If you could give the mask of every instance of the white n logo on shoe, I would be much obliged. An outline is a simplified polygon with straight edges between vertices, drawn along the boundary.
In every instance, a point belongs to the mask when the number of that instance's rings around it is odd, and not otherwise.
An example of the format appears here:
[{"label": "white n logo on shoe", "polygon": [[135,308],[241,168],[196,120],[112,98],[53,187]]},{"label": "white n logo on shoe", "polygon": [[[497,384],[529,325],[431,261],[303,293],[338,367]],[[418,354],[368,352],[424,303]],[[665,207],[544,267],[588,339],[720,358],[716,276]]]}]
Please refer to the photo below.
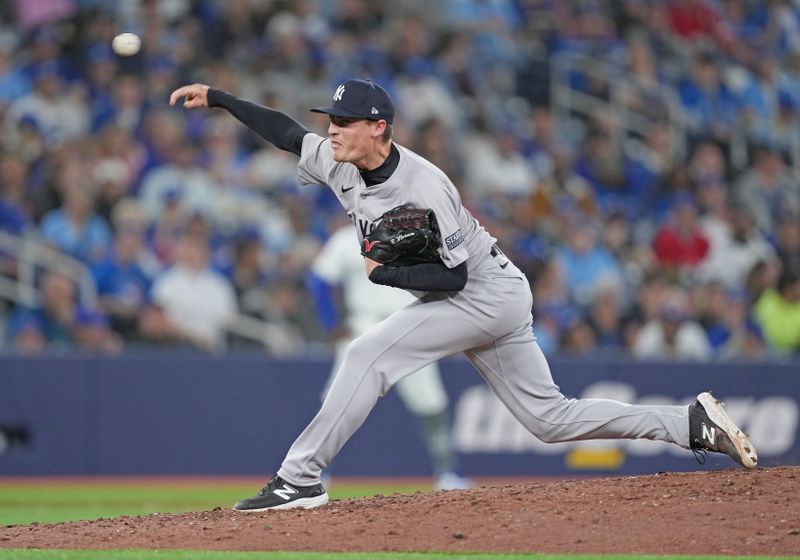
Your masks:
[{"label": "white n logo on shoe", "polygon": [[715,427],[709,427],[705,424],[702,424],[702,438],[712,442],[716,441],[715,440]]},{"label": "white n logo on shoe", "polygon": [[281,489],[276,489],[272,492],[279,496],[283,499],[288,501],[291,495],[299,493],[297,492],[299,491],[285,483]]}]

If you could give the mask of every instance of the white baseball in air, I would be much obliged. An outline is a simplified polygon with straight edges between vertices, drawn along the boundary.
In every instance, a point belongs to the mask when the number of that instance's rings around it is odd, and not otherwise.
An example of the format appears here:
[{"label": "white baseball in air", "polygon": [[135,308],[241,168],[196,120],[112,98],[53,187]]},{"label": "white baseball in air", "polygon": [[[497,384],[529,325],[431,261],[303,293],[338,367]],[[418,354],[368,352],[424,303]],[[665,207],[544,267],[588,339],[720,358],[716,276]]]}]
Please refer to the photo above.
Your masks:
[{"label": "white baseball in air", "polygon": [[118,55],[127,57],[128,56],[132,56],[139,52],[141,45],[141,40],[137,34],[128,32],[124,32],[115,36],[112,41],[112,50]]}]

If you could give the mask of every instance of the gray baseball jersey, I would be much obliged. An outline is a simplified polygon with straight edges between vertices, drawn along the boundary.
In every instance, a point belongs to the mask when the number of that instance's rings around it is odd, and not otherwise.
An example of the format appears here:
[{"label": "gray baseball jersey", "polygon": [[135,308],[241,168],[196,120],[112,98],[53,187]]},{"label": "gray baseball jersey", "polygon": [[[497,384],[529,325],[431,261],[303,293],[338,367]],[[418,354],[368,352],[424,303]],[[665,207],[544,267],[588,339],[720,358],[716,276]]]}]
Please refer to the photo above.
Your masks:
[{"label": "gray baseball jersey", "polygon": [[553,381],[549,367],[532,333],[532,291],[523,273],[500,252],[493,249],[495,241],[463,206],[457,189],[441,170],[415,153],[399,146],[400,161],[388,181],[367,188],[355,165],[333,161],[330,140],[314,134],[304,136],[298,174],[303,183],[328,184],[352,219],[361,241],[384,211],[405,203],[434,210],[442,237],[441,258],[449,268],[467,262],[469,278],[463,291],[420,293],[416,302],[396,312],[354,340],[319,412],[293,444],[277,474],[294,485],[307,486],[319,483],[321,472],[362,424],[377,401],[400,379],[434,361],[457,352],[464,352],[490,387],[516,418],[537,437],[546,442],[607,438],[643,438],[667,441],[689,448],[688,408],[684,406],[654,406],[632,405],[604,399],[567,399]]}]

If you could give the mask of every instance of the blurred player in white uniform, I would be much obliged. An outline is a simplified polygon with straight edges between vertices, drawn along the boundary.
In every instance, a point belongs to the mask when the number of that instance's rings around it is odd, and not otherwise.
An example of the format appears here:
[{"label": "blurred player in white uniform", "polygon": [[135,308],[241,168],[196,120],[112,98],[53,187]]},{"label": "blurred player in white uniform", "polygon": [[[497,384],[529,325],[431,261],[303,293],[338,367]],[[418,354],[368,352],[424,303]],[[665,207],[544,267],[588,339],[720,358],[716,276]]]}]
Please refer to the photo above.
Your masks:
[{"label": "blurred player in white uniform", "polygon": [[[325,394],[343,361],[345,352],[351,341],[401,308],[417,299],[404,290],[378,285],[371,282],[364,272],[363,258],[359,250],[359,240],[354,226],[350,224],[339,229],[329,238],[312,265],[310,285],[323,324],[329,332],[340,334],[335,341],[336,355],[330,378],[326,384]],[[435,361],[395,384],[398,395],[408,410],[419,419],[424,442],[431,460],[436,488],[445,490],[467,488],[471,483],[456,473],[456,458],[452,446],[447,395],[443,386],[438,366]],[[337,312],[332,293],[332,287],[341,287],[343,292],[344,318]]]}]

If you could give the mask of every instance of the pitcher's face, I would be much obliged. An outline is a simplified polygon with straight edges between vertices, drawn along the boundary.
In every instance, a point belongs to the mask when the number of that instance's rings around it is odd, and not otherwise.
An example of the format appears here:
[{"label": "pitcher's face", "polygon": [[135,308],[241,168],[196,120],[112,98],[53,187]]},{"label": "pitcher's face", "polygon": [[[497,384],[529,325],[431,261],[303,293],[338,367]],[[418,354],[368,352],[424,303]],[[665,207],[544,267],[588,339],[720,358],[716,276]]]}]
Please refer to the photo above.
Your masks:
[{"label": "pitcher's face", "polygon": [[377,129],[381,121],[372,121],[364,119],[355,119],[331,116],[328,131],[333,151],[333,159],[338,162],[349,162],[358,166],[359,162],[367,160],[377,148],[380,135]]}]

